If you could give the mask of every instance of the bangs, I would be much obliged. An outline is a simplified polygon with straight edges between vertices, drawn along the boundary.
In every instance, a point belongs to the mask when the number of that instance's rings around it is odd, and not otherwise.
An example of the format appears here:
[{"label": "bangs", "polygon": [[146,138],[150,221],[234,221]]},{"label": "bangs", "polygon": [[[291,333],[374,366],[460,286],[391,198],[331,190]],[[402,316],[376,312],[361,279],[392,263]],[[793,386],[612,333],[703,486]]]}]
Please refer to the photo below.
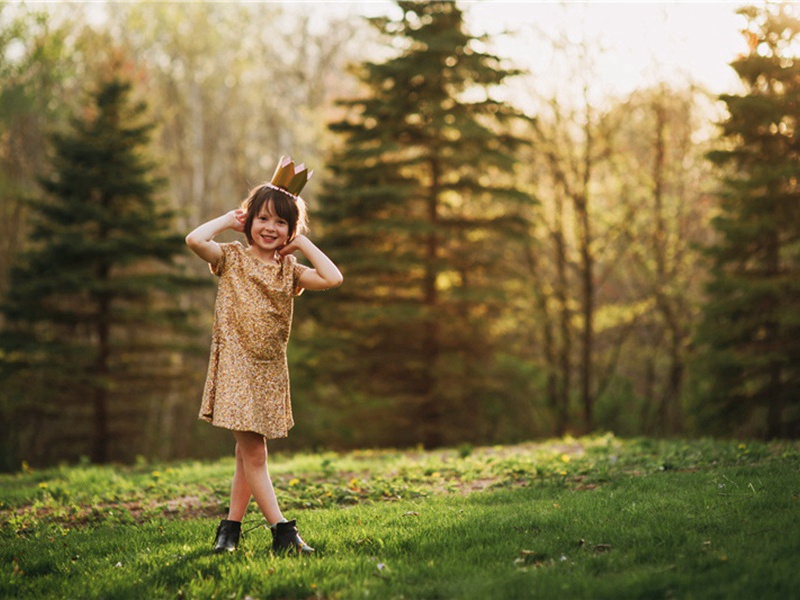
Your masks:
[{"label": "bangs", "polygon": [[273,205],[275,213],[278,217],[287,221],[290,226],[290,230],[294,229],[299,219],[299,212],[297,203],[288,195],[276,190],[271,190],[272,192],[268,199],[273,201]]},{"label": "bangs", "polygon": [[276,216],[288,222],[289,240],[293,240],[297,233],[306,233],[307,225],[306,206],[301,197],[296,199],[281,191],[264,185],[255,188],[245,202],[243,207],[247,212],[244,230],[245,235],[249,243],[253,243],[250,230],[255,219],[263,209],[269,212],[269,202],[272,201]]}]

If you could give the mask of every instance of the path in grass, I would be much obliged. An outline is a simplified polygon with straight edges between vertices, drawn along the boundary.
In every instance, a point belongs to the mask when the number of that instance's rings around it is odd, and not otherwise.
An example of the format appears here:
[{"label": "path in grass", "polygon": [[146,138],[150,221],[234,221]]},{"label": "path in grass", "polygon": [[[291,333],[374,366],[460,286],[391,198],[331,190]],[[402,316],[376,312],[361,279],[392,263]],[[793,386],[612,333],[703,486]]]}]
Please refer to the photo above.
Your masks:
[{"label": "path in grass", "polygon": [[[478,491],[555,482],[572,490],[590,490],[611,480],[611,476],[637,476],[669,469],[691,470],[723,464],[751,464],[779,456],[797,447],[790,444],[757,445],[737,444],[722,445],[709,440],[683,444],[644,440],[624,442],[610,435],[596,437],[478,448],[466,445],[459,448],[427,452],[420,450],[365,450],[342,453],[297,454],[271,457],[271,471],[282,503],[288,510],[350,506],[364,502],[422,498],[441,493],[469,494]],[[25,466],[18,475],[0,477],[0,520],[20,533],[40,520],[71,526],[83,526],[108,521],[141,523],[159,516],[177,519],[219,516],[225,509],[233,466],[232,458],[213,462],[188,462],[169,465],[150,465],[143,461],[131,467],[86,465],[37,470]]]}]

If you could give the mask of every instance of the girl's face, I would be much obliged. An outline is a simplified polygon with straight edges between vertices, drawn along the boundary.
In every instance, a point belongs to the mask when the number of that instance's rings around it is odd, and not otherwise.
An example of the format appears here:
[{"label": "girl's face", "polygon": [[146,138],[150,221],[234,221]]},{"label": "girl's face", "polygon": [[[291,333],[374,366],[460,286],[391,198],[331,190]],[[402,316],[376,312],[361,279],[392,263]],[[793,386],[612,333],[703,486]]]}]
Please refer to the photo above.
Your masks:
[{"label": "girl's face", "polygon": [[250,233],[254,246],[268,254],[272,254],[287,244],[289,236],[289,223],[275,213],[273,203],[271,200],[262,206],[261,211],[253,220]]}]

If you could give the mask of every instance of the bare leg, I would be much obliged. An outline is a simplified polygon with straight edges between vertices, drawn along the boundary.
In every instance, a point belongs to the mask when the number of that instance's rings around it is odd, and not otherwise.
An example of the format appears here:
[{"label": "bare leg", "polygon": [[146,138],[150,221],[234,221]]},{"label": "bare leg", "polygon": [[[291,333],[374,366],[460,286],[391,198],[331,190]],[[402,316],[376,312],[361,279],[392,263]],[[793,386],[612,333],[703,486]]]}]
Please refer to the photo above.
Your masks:
[{"label": "bare leg", "polygon": [[236,465],[231,488],[230,504],[228,516],[228,520],[240,522],[242,521],[248,507],[252,495],[245,476],[242,456],[237,442],[235,451],[236,459]]},{"label": "bare leg", "polygon": [[266,441],[263,436],[254,432],[245,432],[235,431],[234,435],[237,442],[237,469],[239,465],[239,455],[247,486],[264,516],[271,525],[284,520],[278,504],[267,466],[267,452]]}]

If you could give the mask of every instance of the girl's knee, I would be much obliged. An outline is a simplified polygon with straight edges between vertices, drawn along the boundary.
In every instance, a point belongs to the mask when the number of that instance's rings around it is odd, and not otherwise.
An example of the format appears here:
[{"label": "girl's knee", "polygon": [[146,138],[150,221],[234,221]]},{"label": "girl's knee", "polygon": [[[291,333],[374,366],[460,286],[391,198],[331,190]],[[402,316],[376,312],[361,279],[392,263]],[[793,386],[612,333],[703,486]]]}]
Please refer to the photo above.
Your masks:
[{"label": "girl's knee", "polygon": [[242,452],[239,445],[238,441],[235,445],[235,457],[238,463],[242,461]]},{"label": "girl's knee", "polygon": [[266,464],[267,456],[266,447],[262,437],[256,438],[249,438],[245,441],[239,440],[236,445],[236,455],[237,461],[241,461],[251,465],[260,466]]}]

